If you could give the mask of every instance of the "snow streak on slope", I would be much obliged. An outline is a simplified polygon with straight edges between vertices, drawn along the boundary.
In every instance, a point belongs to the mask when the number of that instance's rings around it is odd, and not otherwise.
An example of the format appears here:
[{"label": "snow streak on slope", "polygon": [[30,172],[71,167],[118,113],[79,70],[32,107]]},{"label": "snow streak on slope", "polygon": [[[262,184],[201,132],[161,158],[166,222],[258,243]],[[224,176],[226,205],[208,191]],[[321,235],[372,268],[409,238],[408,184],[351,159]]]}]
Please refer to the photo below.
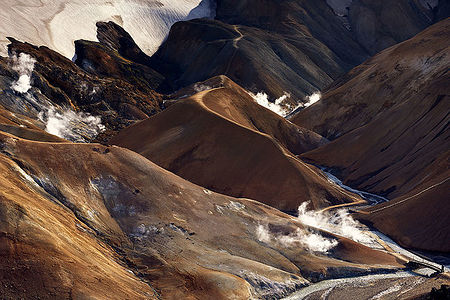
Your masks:
[{"label": "snow streak on slope", "polygon": [[79,39],[96,40],[96,28],[95,23],[99,21],[113,21],[122,26],[127,30],[144,52],[150,55],[154,53],[167,35],[172,24],[181,20],[203,17],[214,17],[214,8],[211,0],[97,0],[43,0],[39,1],[31,0],[3,0],[0,12],[0,55],[6,55],[5,45],[9,43],[4,37],[11,36],[38,45],[45,45],[70,58],[74,55],[74,48],[73,41]]}]

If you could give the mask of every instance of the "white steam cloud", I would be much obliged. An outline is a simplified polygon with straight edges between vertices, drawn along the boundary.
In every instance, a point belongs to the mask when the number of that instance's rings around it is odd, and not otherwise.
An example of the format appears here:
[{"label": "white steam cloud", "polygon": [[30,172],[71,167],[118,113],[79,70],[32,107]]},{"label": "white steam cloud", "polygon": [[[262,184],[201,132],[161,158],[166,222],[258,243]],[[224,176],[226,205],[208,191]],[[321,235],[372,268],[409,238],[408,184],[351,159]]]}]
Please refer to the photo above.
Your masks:
[{"label": "white steam cloud", "polygon": [[315,252],[326,253],[331,249],[338,245],[338,241],[333,239],[329,239],[324,237],[319,234],[315,233],[311,230],[297,228],[296,231],[287,235],[277,234],[272,234],[267,226],[263,225],[259,225],[256,229],[256,235],[259,241],[266,243],[275,243],[286,247],[290,247],[295,246],[303,248],[311,252]]},{"label": "white steam cloud", "polygon": [[315,92],[311,95],[306,97],[306,101],[308,102],[303,103],[302,107],[307,107],[315,103],[321,99],[321,94],[318,90],[317,92]]},{"label": "white steam cloud", "polygon": [[314,228],[326,231],[352,240],[370,247],[378,244],[376,240],[370,235],[365,233],[367,230],[358,222],[351,217],[346,209],[341,209],[334,211],[316,211],[307,209],[309,202],[303,202],[298,209],[298,220],[303,224],[313,229],[302,229],[298,228],[293,232],[289,234],[275,233],[271,232],[269,226],[265,225],[258,225],[255,233],[259,241],[266,243],[272,243],[288,247],[298,246],[312,252],[326,253],[330,250],[338,245],[338,240],[325,237],[316,232]]},{"label": "white steam cloud", "polygon": [[255,101],[259,104],[271,110],[279,115],[283,117],[287,117],[291,113],[301,107],[305,108],[315,103],[320,100],[322,95],[318,90],[312,94],[306,97],[304,103],[301,103],[294,107],[289,104],[282,104],[286,99],[291,96],[289,93],[285,92],[283,96],[275,100],[275,102],[270,102],[267,94],[263,92],[258,92],[260,93],[255,94],[248,92],[250,96],[252,96]]},{"label": "white steam cloud", "polygon": [[356,221],[351,217],[346,209],[340,209],[333,212],[329,211],[324,212],[320,211],[307,210],[308,202],[304,202],[299,206],[298,211],[299,215],[298,216],[299,221],[306,225],[324,230],[350,239],[356,242],[368,245],[372,245],[377,242],[368,235],[364,233],[364,229],[360,223]]},{"label": "white steam cloud", "polygon": [[20,53],[19,56],[15,55],[11,57],[13,64],[12,69],[19,73],[19,79],[13,82],[11,88],[19,93],[27,93],[31,87],[31,76],[34,69],[34,65],[36,61],[33,57],[25,53]]},{"label": "white steam cloud", "polygon": [[211,90],[212,88],[212,87],[200,83],[196,83],[193,87],[194,91],[197,93],[208,90]]},{"label": "white steam cloud", "polygon": [[57,109],[51,106],[48,109],[44,110],[39,113],[39,119],[46,124],[45,130],[49,133],[73,142],[88,142],[95,137],[101,132],[105,130],[105,126],[102,125],[101,118],[97,116],[93,116],[87,113],[80,112],[76,112],[70,109]]},{"label": "white steam cloud", "polygon": [[270,102],[267,94],[263,92],[259,92],[256,94],[249,92],[249,93],[258,104],[267,108],[281,116],[285,116],[289,113],[291,109],[282,105],[281,104],[291,95],[285,91],[284,95],[277,99],[276,99],[274,103]]}]

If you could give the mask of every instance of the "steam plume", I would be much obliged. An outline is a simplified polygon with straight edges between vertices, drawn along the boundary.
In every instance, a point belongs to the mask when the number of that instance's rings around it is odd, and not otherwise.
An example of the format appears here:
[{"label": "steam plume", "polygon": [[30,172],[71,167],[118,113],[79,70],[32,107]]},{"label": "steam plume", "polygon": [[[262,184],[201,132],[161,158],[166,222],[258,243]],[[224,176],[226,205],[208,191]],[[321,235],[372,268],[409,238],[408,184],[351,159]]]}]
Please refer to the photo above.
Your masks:
[{"label": "steam plume", "polygon": [[263,225],[259,225],[256,229],[256,235],[259,241],[266,243],[276,243],[283,246],[288,247],[294,246],[303,248],[311,252],[315,252],[326,253],[331,249],[338,245],[337,241],[333,239],[329,239],[322,236],[310,230],[303,230],[297,227],[296,231],[288,235],[276,234],[272,234],[267,226]]},{"label": "steam plume", "polygon": [[307,210],[308,202],[303,202],[298,209],[298,218],[303,224],[330,232],[350,239],[357,242],[367,245],[371,245],[375,243],[373,238],[365,234],[362,225],[351,217],[346,209],[342,209],[332,212],[327,211],[323,212],[319,211]]},{"label": "steam plume", "polygon": [[317,92],[315,92],[309,96],[306,97],[307,103],[306,101],[303,105],[303,107],[307,107],[315,103],[321,99],[321,94],[318,90]]},{"label": "steam plume", "polygon": [[93,116],[87,113],[80,112],[76,112],[70,109],[58,109],[52,106],[40,112],[39,117],[46,125],[45,129],[47,132],[62,138],[75,142],[87,142],[94,138],[101,132],[105,130],[105,126],[101,122],[101,118],[97,116]]},{"label": "steam plume", "polygon": [[17,81],[13,82],[11,88],[19,93],[27,93],[31,87],[31,76],[34,69],[34,65],[36,60],[29,55],[25,53],[20,53],[20,56],[14,55],[11,57],[13,64],[12,69],[19,73],[19,78]]},{"label": "steam plume", "polygon": [[285,101],[291,95],[285,91],[284,95],[277,99],[276,99],[274,103],[270,102],[267,94],[263,92],[259,92],[256,94],[249,92],[249,93],[258,104],[267,108],[271,110],[279,115],[284,117],[285,116],[290,112],[290,108],[287,107],[282,105],[283,101]]}]

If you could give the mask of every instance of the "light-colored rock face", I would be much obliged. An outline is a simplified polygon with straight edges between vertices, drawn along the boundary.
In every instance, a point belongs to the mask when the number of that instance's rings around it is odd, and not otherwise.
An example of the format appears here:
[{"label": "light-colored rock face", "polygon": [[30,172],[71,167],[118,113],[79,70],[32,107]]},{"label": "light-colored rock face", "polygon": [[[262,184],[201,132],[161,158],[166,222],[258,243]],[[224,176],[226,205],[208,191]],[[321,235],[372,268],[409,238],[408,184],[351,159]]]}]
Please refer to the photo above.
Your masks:
[{"label": "light-colored rock face", "polygon": [[6,55],[7,35],[38,45],[45,45],[71,59],[74,54],[74,48],[73,41],[79,39],[96,40],[96,28],[95,23],[99,21],[113,21],[124,27],[135,39],[144,52],[151,54],[155,52],[168,33],[172,24],[178,21],[202,17],[209,17],[213,16],[213,10],[208,0],[126,0],[25,0],[21,1],[11,0],[4,0],[1,5],[0,16],[0,55]]}]

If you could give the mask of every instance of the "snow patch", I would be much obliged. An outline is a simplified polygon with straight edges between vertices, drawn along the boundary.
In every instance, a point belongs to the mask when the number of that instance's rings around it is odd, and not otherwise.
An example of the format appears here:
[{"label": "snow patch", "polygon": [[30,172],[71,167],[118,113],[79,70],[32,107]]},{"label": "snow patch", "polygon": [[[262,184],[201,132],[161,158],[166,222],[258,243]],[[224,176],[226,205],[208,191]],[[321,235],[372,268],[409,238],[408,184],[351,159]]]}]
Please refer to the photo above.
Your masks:
[{"label": "snow patch", "polygon": [[385,296],[398,291],[403,288],[402,287],[402,286],[398,284],[395,285],[377,294],[371,298],[369,299],[372,300],[380,299],[384,297],[386,297]]},{"label": "snow patch", "polygon": [[[64,0],[44,1],[39,5],[33,5],[34,1],[2,0],[0,31],[0,36],[12,36],[25,37],[28,42],[37,45],[44,45],[59,52],[68,58],[72,59],[74,52],[74,41],[80,39],[96,41],[96,21],[113,21],[123,27],[134,39],[141,49],[149,55],[153,54],[167,36],[172,25],[179,21],[204,17],[212,19],[215,15],[215,1],[211,0],[82,0]],[[9,43],[6,41],[1,41],[1,46]],[[4,50],[0,48],[1,54],[7,54]]]},{"label": "snow patch", "polygon": [[322,171],[327,177],[328,182],[333,183],[350,192],[354,193],[358,195],[362,198],[370,202],[372,205],[380,203],[389,201],[389,200],[381,196],[376,195],[368,192],[364,192],[359,190],[354,189],[348,186],[343,184],[341,180],[340,180],[335,176],[329,172],[327,172],[327,168],[321,167],[320,168]]},{"label": "snow patch", "polygon": [[251,272],[245,271],[241,271],[239,276],[245,280],[254,288],[260,299],[279,299],[290,294],[300,288],[306,285],[306,282],[299,278],[291,277],[290,279],[277,281],[272,280],[264,276]]},{"label": "snow patch", "polygon": [[327,0],[327,4],[332,8],[336,15],[341,17],[349,15],[348,14],[348,9],[353,1],[354,0]]},{"label": "snow patch", "polygon": [[238,202],[232,201],[230,201],[229,204],[226,205],[227,208],[234,211],[239,211],[245,209],[245,205],[242,204]]}]

